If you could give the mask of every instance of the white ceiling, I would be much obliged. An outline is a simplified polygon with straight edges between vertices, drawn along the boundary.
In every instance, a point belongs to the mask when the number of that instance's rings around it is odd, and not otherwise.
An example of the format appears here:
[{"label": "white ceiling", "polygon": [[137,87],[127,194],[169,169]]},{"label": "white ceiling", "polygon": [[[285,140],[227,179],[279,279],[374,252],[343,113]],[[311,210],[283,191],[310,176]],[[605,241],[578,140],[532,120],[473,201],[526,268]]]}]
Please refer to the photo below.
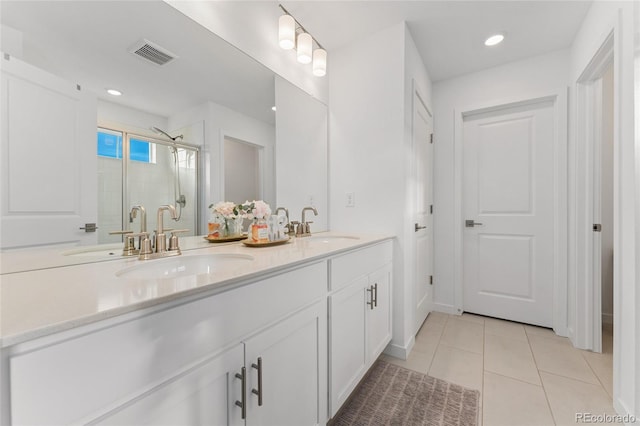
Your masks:
[{"label": "white ceiling", "polygon": [[[106,99],[166,117],[210,100],[266,122],[273,123],[274,85],[273,73],[161,1],[17,1],[1,0],[0,5],[0,20],[4,24],[24,32],[24,57],[28,62],[85,86]],[[444,79],[536,55],[569,47],[590,5],[589,1],[294,1],[281,2],[329,51],[329,73],[331,52],[358,39],[402,21],[406,22],[433,81]],[[219,1],[210,3],[210,13],[219,14],[222,20],[233,14],[244,14],[252,21],[239,30],[257,38],[261,32],[276,32],[277,0],[257,1]],[[148,63],[128,53],[129,47],[141,38],[146,38],[177,54],[179,59],[162,67]],[[484,38],[498,31],[507,33],[505,42],[493,48],[483,46]],[[103,91],[108,87],[116,87],[125,94],[120,98],[107,97]]]},{"label": "white ceiling", "polygon": [[[414,1],[287,1],[281,2],[329,52],[362,37],[403,21],[407,22],[409,29],[433,81],[445,79],[533,56],[569,47],[592,2],[585,0],[559,1],[446,1],[420,0]],[[484,46],[484,39],[497,32],[507,33],[505,42],[490,49]]]}]

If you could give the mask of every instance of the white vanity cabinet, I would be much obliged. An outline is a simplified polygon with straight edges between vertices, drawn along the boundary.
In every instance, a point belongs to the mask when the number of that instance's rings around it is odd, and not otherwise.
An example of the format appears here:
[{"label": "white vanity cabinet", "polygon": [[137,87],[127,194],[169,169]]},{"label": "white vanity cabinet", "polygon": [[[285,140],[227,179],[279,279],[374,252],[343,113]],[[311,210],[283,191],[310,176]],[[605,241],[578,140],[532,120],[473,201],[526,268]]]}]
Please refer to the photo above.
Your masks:
[{"label": "white vanity cabinet", "polygon": [[246,425],[307,426],[325,424],[327,408],[326,397],[327,358],[326,343],[326,302],[318,303],[259,334],[245,342],[247,385],[247,404]]},{"label": "white vanity cabinet", "polygon": [[244,366],[244,346],[240,344],[196,366],[190,370],[164,383],[137,399],[91,422],[92,424],[109,425],[219,425],[244,425],[241,409],[235,402],[242,399],[242,391],[241,380],[235,376],[241,373]]},{"label": "white vanity cabinet", "polygon": [[166,382],[146,395],[94,423],[112,425],[274,425],[310,426],[321,424],[320,413],[327,410],[322,395],[324,387],[321,377],[326,377],[326,351],[320,351],[323,346],[321,341],[326,335],[326,305],[320,302],[262,331],[258,334]]},{"label": "white vanity cabinet", "polygon": [[329,365],[330,407],[330,416],[334,416],[370,367],[391,340],[391,281],[392,241],[388,241],[331,259],[330,273],[329,318],[329,343],[330,361]]},{"label": "white vanity cabinet", "polygon": [[[274,424],[310,425],[325,424],[327,411],[326,304],[327,263],[323,261],[295,269],[223,292],[144,313],[136,312],[130,317],[100,322],[18,345],[9,349],[10,393],[11,424],[100,424],[263,425]],[[263,365],[261,387],[258,378],[258,357]],[[241,375],[244,367],[245,392],[243,397]],[[235,402],[245,403],[246,419],[242,418],[243,409]],[[262,392],[264,402],[258,406],[258,392]]]}]

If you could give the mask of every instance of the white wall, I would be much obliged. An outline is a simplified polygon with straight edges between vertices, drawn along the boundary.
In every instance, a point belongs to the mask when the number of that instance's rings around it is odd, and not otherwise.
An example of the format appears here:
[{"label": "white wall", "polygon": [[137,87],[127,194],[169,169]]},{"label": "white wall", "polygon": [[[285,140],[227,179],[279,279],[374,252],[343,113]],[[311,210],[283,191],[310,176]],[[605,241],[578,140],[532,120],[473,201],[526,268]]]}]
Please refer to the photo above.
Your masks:
[{"label": "white wall", "polygon": [[559,89],[566,88],[568,84],[569,53],[566,49],[552,53],[515,62],[463,76],[434,83],[433,88],[435,156],[434,169],[434,225],[435,229],[434,242],[435,249],[434,294],[435,309],[446,312],[454,313],[454,238],[455,226],[462,226],[454,223],[454,110],[469,109],[479,105],[553,93]]},{"label": "white wall", "polygon": [[263,147],[263,199],[273,207],[275,203],[274,152],[275,142],[275,127],[271,124],[260,121],[220,105],[210,102],[204,104],[169,118],[169,128],[173,129],[191,126],[195,123],[204,122],[203,145],[201,151],[201,179],[202,209],[200,219],[202,229],[206,229],[207,211],[210,204],[224,201],[224,167],[242,167],[236,164],[230,165],[224,165],[224,138],[227,136],[254,144]]},{"label": "white wall", "polygon": [[[634,144],[634,9],[636,2],[612,2],[593,2],[574,40],[571,50],[570,77],[574,95],[576,83],[610,33],[614,31],[614,109],[617,113],[614,122],[614,208],[615,232],[614,249],[616,254],[614,288],[614,406],[618,412],[639,415],[640,403],[640,350],[638,342],[640,296],[636,288],[636,217],[638,213],[636,203],[636,154]],[[578,301],[581,296],[580,287],[582,272],[589,264],[585,254],[580,251],[580,241],[588,236],[570,228],[569,327],[584,327],[585,319],[580,316]],[[578,196],[570,200],[571,223],[584,224],[585,210],[584,195],[580,189],[583,179],[580,163],[575,161],[570,164],[569,190]],[[576,108],[575,101],[570,109],[569,148],[569,158],[577,161],[585,157],[585,148],[576,140],[575,127]]]},{"label": "white wall", "polygon": [[288,208],[290,220],[302,221],[301,212],[304,207],[315,207],[318,213],[317,217],[310,211],[305,214],[305,220],[314,222],[311,226],[311,232],[324,231],[328,230],[329,207],[328,202],[328,119],[327,106],[280,77],[276,77],[276,137],[277,141],[276,152],[276,192],[277,206]]},{"label": "white wall", "polygon": [[[330,174],[330,222],[332,231],[382,233],[397,235],[394,247],[393,298],[393,326],[392,353],[401,356],[409,351],[413,342],[413,289],[406,275],[414,267],[407,253],[407,228],[412,224],[407,210],[408,198],[407,175],[411,146],[412,80],[416,78],[429,102],[431,83],[404,23],[400,23],[343,47],[332,54],[332,67],[329,77],[331,94],[329,106],[330,116]],[[355,207],[346,207],[346,193],[355,193]]]}]

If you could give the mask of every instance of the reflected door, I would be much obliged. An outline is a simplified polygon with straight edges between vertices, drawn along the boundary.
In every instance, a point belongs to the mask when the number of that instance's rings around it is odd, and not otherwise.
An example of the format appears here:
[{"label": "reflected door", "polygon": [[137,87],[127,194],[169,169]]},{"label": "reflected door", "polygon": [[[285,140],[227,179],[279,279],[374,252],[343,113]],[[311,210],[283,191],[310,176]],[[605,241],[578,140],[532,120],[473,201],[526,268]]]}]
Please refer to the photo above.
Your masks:
[{"label": "reflected door", "polygon": [[[95,244],[97,240],[95,230],[96,218],[96,162],[94,145],[89,142],[94,139],[96,124],[96,99],[78,85],[61,79],[12,57],[6,56],[2,60],[1,141],[1,162],[1,232],[0,248],[12,248],[54,244]],[[94,227],[84,225],[91,222]]]},{"label": "reflected door", "polygon": [[262,163],[261,159],[263,147],[229,137],[225,137],[224,142],[224,199],[239,204],[245,201],[258,200],[263,199],[262,182]]},{"label": "reflected door", "polygon": [[463,132],[464,155],[463,186],[464,236],[464,302],[464,311],[548,327],[552,327],[554,263],[554,103],[549,101],[497,110],[465,117]]}]

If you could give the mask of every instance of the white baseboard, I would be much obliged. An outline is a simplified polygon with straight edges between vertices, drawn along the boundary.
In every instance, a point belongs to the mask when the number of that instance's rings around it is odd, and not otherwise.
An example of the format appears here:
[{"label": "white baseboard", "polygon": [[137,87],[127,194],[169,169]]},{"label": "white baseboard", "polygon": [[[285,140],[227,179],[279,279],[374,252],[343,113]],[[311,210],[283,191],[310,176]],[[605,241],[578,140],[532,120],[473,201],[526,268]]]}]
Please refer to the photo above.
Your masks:
[{"label": "white baseboard", "polygon": [[415,337],[412,335],[409,341],[405,346],[398,345],[393,343],[388,344],[384,350],[383,353],[390,356],[404,360],[407,359],[415,343]]},{"label": "white baseboard", "polygon": [[433,311],[438,312],[444,313],[452,315],[457,315],[459,314],[453,305],[444,304],[438,303],[432,303],[432,305]]},{"label": "white baseboard", "polygon": [[613,314],[607,313],[602,313],[602,323],[605,324],[609,325],[613,325]]}]

